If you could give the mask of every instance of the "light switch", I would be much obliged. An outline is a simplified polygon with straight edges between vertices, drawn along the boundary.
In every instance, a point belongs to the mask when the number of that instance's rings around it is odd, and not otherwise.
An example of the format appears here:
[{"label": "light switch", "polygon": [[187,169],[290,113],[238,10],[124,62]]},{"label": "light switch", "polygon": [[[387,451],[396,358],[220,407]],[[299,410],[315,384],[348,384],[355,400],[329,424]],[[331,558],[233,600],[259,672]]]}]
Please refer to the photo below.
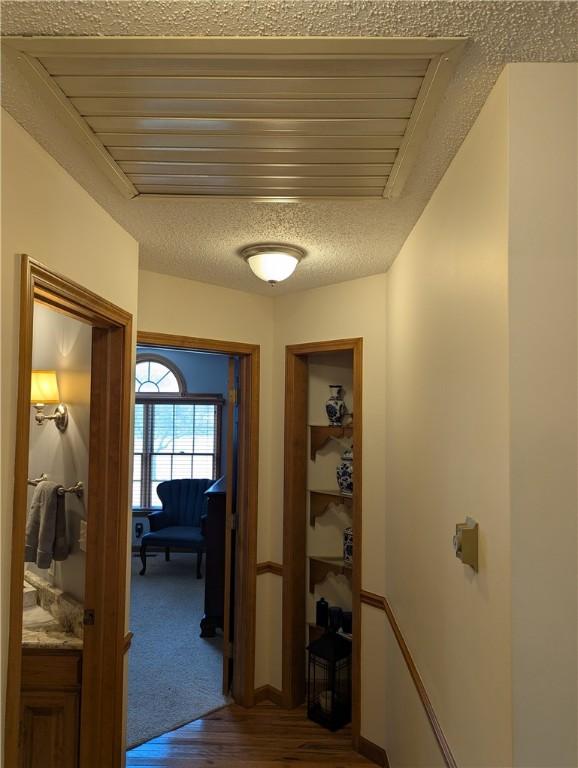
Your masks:
[{"label": "light switch", "polygon": [[461,560],[464,564],[470,566],[473,570],[478,571],[478,524],[474,519],[467,517],[465,523],[456,524],[456,532],[453,541],[456,557]]}]

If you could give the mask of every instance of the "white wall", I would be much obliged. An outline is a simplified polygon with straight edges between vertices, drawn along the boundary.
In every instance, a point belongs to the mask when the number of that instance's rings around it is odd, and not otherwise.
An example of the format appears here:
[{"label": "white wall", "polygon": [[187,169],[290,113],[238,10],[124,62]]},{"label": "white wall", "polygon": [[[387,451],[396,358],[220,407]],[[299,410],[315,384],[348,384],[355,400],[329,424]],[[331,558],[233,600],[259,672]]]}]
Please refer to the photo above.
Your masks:
[{"label": "white wall", "polygon": [[[86,497],[88,482],[90,422],[90,388],[92,333],[89,325],[36,303],[34,310],[32,355],[32,369],[56,370],[61,401],[68,407],[68,425],[65,432],[60,432],[51,421],[39,426],[35,419],[35,409],[31,407],[28,477],[35,478],[45,472],[51,480],[66,486],[73,486],[79,481],[83,483],[85,492],[82,497],[66,493],[65,500],[69,554],[65,560],[53,563],[53,570],[42,570],[27,562],[24,567],[37,573],[78,600],[84,603],[85,565],[85,554],[79,547],[81,520],[87,520]],[[46,405],[45,412],[50,415],[55,406]],[[92,519],[89,524],[98,526],[98,520]],[[29,503],[34,489],[29,488]]]},{"label": "white wall", "polygon": [[[527,65],[509,67],[510,142],[509,147],[510,196],[509,245],[509,285],[511,480],[513,718],[514,765],[529,768],[540,766],[574,767],[578,764],[577,727],[577,588],[576,571],[577,505],[577,333],[577,255],[576,214],[578,209],[577,188],[577,65]],[[528,165],[528,157],[544,155],[538,180]]]},{"label": "white wall", "polygon": [[2,563],[0,570],[1,588],[2,726],[4,705],[7,653],[9,577],[10,565],[16,403],[17,397],[20,263],[19,254],[26,253],[50,268],[77,282],[136,315],[137,303],[138,245],[8,114],[2,111],[2,205],[1,317],[2,325],[0,390],[1,394],[0,423],[2,446],[0,474],[1,498],[0,532]]}]

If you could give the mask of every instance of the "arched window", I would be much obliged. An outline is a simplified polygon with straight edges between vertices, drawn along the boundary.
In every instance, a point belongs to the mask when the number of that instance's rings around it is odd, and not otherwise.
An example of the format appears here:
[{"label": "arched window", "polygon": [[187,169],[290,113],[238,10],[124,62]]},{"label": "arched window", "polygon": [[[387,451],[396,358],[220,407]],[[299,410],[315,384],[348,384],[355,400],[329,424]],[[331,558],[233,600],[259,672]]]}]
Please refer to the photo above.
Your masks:
[{"label": "arched window", "polygon": [[183,374],[173,362],[157,355],[138,355],[135,373],[134,457],[133,464],[133,508],[153,509],[161,506],[157,493],[157,487],[161,482],[172,479],[201,478],[216,479],[220,470],[220,429],[223,400],[222,394],[195,394],[188,392]]},{"label": "arched window", "polygon": [[137,360],[135,375],[135,392],[139,394],[169,393],[184,394],[183,378],[179,370],[157,357]]}]

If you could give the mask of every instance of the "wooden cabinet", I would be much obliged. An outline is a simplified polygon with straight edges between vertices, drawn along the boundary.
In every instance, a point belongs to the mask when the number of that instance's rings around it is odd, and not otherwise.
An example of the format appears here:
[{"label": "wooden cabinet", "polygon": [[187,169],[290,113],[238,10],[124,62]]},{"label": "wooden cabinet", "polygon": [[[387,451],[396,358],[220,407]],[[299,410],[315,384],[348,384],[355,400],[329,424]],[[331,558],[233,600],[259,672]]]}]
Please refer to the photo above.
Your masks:
[{"label": "wooden cabinet", "polygon": [[77,651],[33,649],[23,649],[22,670],[20,756],[19,768],[77,768],[79,739],[81,654]]}]

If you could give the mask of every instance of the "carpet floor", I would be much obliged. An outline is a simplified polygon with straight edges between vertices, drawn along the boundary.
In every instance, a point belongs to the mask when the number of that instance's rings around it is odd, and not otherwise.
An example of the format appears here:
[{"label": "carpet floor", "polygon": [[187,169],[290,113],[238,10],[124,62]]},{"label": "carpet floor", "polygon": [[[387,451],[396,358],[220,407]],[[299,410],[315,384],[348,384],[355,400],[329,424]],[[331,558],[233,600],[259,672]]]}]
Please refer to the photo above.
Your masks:
[{"label": "carpet floor", "polygon": [[203,614],[204,592],[204,579],[196,580],[196,554],[171,553],[171,561],[166,563],[163,554],[148,558],[146,576],[139,576],[140,558],[132,557],[132,576],[130,628],[134,635],[129,653],[129,671],[127,745],[131,747],[153,738],[191,721],[230,701],[222,693],[222,637],[203,639],[199,637],[199,624]]}]

